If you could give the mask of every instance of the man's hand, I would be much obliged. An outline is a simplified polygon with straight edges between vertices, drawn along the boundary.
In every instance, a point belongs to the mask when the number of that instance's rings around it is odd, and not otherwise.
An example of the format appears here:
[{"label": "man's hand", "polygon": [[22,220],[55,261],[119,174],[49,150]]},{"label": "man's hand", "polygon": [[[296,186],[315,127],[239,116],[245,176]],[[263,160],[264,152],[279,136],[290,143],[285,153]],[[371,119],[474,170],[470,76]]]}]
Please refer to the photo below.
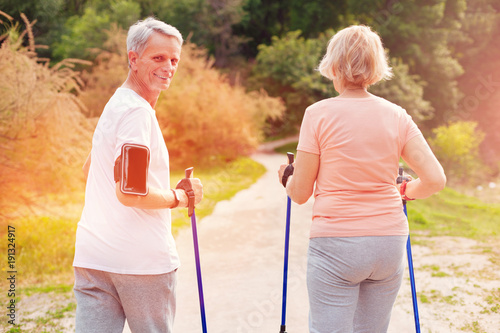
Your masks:
[{"label": "man's hand", "polygon": [[[188,178],[190,182],[195,195],[195,205],[196,205],[201,202],[201,201],[203,197],[203,186],[200,179],[196,178]],[[179,206],[177,207],[188,207],[188,199],[187,195],[185,191],[180,189],[175,190],[178,196],[179,200]],[[179,182],[176,184],[179,184],[180,180]]]}]

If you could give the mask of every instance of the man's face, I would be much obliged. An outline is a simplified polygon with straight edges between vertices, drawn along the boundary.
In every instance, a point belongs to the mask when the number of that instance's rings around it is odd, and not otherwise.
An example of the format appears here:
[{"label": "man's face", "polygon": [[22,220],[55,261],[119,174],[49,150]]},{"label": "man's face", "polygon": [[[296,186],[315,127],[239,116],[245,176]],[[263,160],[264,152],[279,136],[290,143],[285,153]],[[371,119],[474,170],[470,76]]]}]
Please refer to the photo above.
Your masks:
[{"label": "man's face", "polygon": [[143,52],[139,55],[133,51],[129,56],[132,70],[136,72],[136,76],[141,86],[146,90],[158,92],[168,89],[173,76],[177,69],[180,58],[181,50],[181,46],[178,40],[174,37],[154,32],[148,40],[146,47]]}]

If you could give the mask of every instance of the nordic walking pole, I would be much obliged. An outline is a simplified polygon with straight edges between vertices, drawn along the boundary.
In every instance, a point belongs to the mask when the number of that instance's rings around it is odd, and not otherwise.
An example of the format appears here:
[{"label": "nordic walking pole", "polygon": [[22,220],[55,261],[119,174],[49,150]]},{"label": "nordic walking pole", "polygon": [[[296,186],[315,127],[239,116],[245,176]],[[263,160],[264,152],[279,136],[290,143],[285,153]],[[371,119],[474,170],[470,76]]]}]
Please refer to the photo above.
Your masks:
[{"label": "nordic walking pole", "polygon": [[[287,289],[288,265],[289,239],[290,231],[291,199],[287,195],[287,204],[286,225],[285,238],[284,261],[283,286],[282,301],[282,316],[281,320],[280,333],[286,333],[286,311]],[[286,189],[286,182],[289,176],[293,175],[293,170],[294,154],[289,152],[288,151],[287,155],[289,163],[284,172],[282,180],[282,184]]]},{"label": "nordic walking pole", "polygon": [[205,310],[202,281],[201,269],[199,251],[197,231],[196,222],[196,217],[194,209],[194,205],[195,195],[190,181],[188,179],[192,177],[193,171],[193,167],[192,167],[185,170],[185,178],[180,181],[177,185],[176,189],[183,189],[186,193],[188,197],[188,214],[191,218],[191,222],[193,238],[194,249],[198,288],[200,308],[201,315],[202,329],[203,333],[207,333]]},{"label": "nordic walking pole", "polygon": [[[406,247],[407,251],[408,262],[410,279],[413,306],[415,325],[416,333],[420,333],[420,325],[418,309],[418,305],[416,291],[415,279],[414,274],[412,254],[411,247],[410,235],[409,234]],[[403,169],[401,166],[399,169],[399,175],[397,179],[398,184],[403,182],[404,180],[408,181],[411,180],[407,177],[404,177],[403,173]],[[403,199],[403,210],[406,216],[407,216],[406,200]]]}]

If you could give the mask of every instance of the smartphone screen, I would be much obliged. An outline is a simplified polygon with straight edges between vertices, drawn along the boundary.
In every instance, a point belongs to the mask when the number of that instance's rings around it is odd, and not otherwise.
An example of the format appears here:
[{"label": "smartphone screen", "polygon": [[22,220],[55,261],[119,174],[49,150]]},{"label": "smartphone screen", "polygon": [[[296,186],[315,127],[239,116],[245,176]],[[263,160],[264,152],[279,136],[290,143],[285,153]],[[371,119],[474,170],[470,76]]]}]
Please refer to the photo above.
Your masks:
[{"label": "smartphone screen", "polygon": [[123,178],[121,189],[123,193],[126,193],[138,195],[147,195],[148,191],[147,182],[147,178],[149,162],[149,151],[147,147],[143,146],[127,144],[123,148],[122,156]]}]

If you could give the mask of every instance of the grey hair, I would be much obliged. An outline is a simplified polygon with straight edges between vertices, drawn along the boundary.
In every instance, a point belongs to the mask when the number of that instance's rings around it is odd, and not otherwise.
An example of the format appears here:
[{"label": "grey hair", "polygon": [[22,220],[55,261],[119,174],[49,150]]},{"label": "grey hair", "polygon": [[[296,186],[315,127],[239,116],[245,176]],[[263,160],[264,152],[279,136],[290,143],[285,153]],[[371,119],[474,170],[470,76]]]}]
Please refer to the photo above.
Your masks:
[{"label": "grey hair", "polygon": [[181,33],[174,27],[164,22],[158,20],[153,17],[149,17],[144,20],[140,20],[130,27],[128,32],[127,39],[127,52],[132,50],[140,54],[144,51],[147,42],[152,33],[155,32],[161,33],[165,35],[175,37],[179,41],[182,46],[183,40]]}]

